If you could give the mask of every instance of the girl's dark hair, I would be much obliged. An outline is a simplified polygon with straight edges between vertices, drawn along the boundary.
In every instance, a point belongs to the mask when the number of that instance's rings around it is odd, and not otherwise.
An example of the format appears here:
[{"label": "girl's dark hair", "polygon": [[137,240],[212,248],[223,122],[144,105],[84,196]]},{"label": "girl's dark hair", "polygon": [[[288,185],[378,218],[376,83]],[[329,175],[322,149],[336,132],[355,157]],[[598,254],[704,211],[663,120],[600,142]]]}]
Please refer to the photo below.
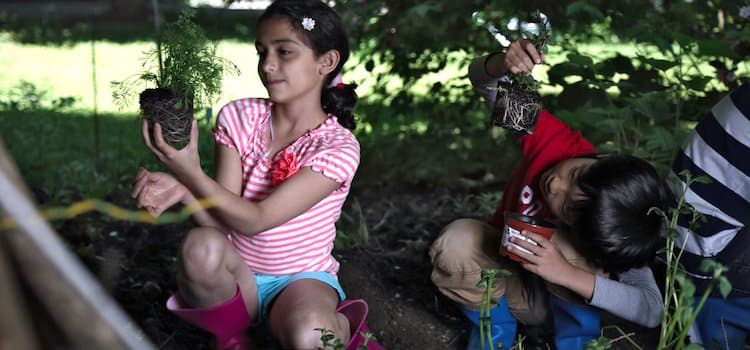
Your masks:
[{"label": "girl's dark hair", "polygon": [[[351,130],[356,127],[354,115],[351,113],[357,100],[357,95],[355,91],[357,84],[341,84],[337,86],[329,86],[331,81],[341,72],[343,66],[348,59],[350,54],[348,39],[340,17],[327,5],[319,0],[276,0],[268,7],[258,20],[258,26],[266,20],[281,18],[286,19],[295,31],[302,37],[317,56],[321,55],[331,50],[337,50],[340,55],[340,61],[335,68],[326,78],[321,96],[321,104],[325,112],[335,115],[341,125]],[[302,23],[303,18],[309,18],[315,21],[313,29],[307,30],[303,28]]]},{"label": "girl's dark hair", "polygon": [[583,193],[582,199],[570,204],[570,226],[573,242],[587,260],[613,274],[618,274],[632,268],[644,266],[653,261],[659,245],[663,221],[651,208],[658,208],[666,212],[673,205],[674,196],[665,180],[658,174],[654,167],[644,160],[628,155],[613,155],[602,158],[588,168],[576,181]]}]

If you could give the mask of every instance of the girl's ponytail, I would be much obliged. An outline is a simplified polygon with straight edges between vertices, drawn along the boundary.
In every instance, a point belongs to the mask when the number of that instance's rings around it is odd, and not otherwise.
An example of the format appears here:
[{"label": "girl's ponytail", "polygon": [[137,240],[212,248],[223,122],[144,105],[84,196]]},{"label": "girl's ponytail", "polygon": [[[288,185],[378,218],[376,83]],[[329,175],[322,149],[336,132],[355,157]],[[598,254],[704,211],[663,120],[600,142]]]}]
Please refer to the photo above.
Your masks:
[{"label": "girl's ponytail", "polygon": [[321,97],[321,103],[324,111],[337,116],[338,122],[347,129],[354,130],[356,126],[356,121],[352,111],[358,98],[355,89],[358,85],[354,84],[349,84],[339,83],[337,84],[323,89]]}]

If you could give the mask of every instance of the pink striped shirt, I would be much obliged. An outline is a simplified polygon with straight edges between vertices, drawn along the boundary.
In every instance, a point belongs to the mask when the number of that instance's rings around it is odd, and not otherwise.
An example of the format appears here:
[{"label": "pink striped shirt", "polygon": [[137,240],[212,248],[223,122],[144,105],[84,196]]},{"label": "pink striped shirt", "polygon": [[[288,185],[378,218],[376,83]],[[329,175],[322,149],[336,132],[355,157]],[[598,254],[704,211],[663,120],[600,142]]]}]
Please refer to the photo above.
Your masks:
[{"label": "pink striped shirt", "polygon": [[272,275],[286,275],[309,271],[325,271],[336,275],[340,265],[331,254],[336,233],[335,223],[339,217],[359,163],[360,151],[359,143],[351,132],[339,124],[336,117],[331,115],[318,127],[306,133],[271,158],[265,156],[270,134],[269,130],[272,102],[265,99],[246,98],[233,101],[224,106],[220,112],[213,133],[217,143],[236,149],[241,156],[243,169],[243,180],[242,197],[253,202],[261,201],[273,192],[274,187],[271,181],[271,167],[273,160],[287,152],[291,152],[296,158],[300,168],[308,167],[340,183],[340,187],[305,212],[278,226],[250,237],[236,232],[229,233],[231,241],[248,266],[256,273]]}]

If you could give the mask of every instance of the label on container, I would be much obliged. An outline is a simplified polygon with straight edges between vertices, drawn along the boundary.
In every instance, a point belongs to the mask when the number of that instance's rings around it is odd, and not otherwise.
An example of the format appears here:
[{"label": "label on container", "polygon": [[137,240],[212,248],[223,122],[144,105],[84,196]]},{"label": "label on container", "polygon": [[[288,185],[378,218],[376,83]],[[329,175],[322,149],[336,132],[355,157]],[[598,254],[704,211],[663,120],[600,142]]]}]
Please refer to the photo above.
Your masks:
[{"label": "label on container", "polygon": [[535,245],[539,245],[535,241],[521,234],[521,231],[515,229],[505,224],[501,241],[502,246],[507,248],[511,245],[521,251],[530,254],[534,254],[532,252],[516,244],[510,242],[511,236],[516,238],[524,241],[529,242]]}]

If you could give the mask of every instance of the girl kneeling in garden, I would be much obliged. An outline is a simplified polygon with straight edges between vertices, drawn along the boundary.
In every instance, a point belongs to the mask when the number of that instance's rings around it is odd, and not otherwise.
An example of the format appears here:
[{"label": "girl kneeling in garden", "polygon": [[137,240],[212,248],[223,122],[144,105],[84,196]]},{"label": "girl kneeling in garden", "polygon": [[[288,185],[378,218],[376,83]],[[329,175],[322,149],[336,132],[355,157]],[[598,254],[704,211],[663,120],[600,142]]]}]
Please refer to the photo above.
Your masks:
[{"label": "girl kneeling in garden", "polygon": [[357,98],[354,85],[341,83],[341,70],[349,55],[348,39],[338,15],[320,0],[279,0],[270,5],[258,21],[258,73],[269,95],[269,99],[247,98],[230,102],[221,109],[213,132],[217,147],[216,180],[212,179],[201,169],[198,150],[198,132],[194,121],[189,145],[179,151],[162,140],[162,128],[156,123],[151,131],[144,120],[143,137],[147,146],[172,173],[168,174],[140,170],[133,192],[140,206],[157,216],[176,203],[191,204],[204,197],[216,201],[214,206],[194,213],[193,217],[199,226],[189,232],[181,248],[177,278],[178,292],[169,299],[167,307],[182,318],[216,334],[218,348],[244,349],[252,347],[243,331],[252,323],[266,321],[272,333],[283,348],[313,348],[322,346],[320,329],[330,330],[346,345],[363,320],[352,320],[345,297],[336,275],[340,265],[331,254],[336,233],[335,226],[359,162],[359,143],[350,130],[355,128],[352,110]]}]

